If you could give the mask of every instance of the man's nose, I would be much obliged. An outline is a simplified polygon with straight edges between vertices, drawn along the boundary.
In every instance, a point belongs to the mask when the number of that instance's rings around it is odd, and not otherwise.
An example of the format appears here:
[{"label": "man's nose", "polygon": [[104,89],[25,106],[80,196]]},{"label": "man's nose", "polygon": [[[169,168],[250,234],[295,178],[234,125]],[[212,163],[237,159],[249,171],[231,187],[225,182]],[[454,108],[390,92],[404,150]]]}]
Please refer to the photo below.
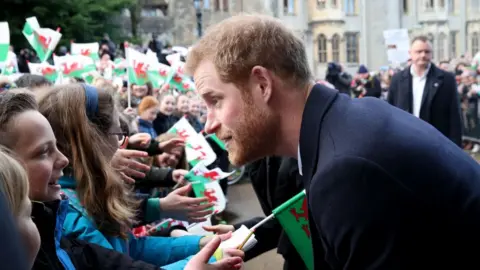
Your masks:
[{"label": "man's nose", "polygon": [[207,117],[204,130],[207,134],[214,134],[220,125],[219,121],[217,121],[215,117],[212,117],[210,113],[207,113]]}]

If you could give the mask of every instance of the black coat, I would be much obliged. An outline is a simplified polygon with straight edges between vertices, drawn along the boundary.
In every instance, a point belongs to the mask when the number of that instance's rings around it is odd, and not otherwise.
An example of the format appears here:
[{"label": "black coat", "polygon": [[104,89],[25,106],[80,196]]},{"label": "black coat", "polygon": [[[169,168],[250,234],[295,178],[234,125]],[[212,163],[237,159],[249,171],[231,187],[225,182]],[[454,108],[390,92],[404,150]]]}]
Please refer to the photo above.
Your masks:
[{"label": "black coat", "polygon": [[299,152],[304,185],[307,191],[311,235],[316,269],[390,269],[479,269],[478,250],[480,239],[480,165],[461,149],[432,126],[414,116],[375,98],[352,99],[324,86],[316,85],[312,90],[306,102],[301,126]]},{"label": "black coat", "polygon": [[[462,124],[457,87],[454,75],[449,72],[444,71],[431,64],[425,85],[420,113],[420,118],[432,125],[456,144],[461,146],[462,138]],[[412,76],[410,72],[410,66],[393,76],[391,82],[388,95],[388,102],[392,105],[411,113],[413,109]]]},{"label": "black coat", "polygon": [[[297,160],[292,158],[268,157],[248,165],[246,169],[247,174],[251,180],[253,188],[261,205],[263,211],[267,216],[271,214],[273,209],[279,206],[303,190],[303,185],[298,170]],[[306,269],[305,265],[294,247],[276,219],[272,219],[257,229],[255,233],[258,243],[250,250],[246,254],[246,260],[253,258],[269,250],[276,248],[278,253],[283,255],[285,262],[285,269],[293,269],[297,270]],[[257,217],[235,225],[236,230],[243,224],[248,228],[253,226],[264,218]]]},{"label": "black coat", "polygon": [[159,111],[156,118],[153,122],[153,127],[158,135],[160,135],[168,131],[179,119],[180,118],[174,117],[176,116],[170,115],[168,116],[160,112]]}]

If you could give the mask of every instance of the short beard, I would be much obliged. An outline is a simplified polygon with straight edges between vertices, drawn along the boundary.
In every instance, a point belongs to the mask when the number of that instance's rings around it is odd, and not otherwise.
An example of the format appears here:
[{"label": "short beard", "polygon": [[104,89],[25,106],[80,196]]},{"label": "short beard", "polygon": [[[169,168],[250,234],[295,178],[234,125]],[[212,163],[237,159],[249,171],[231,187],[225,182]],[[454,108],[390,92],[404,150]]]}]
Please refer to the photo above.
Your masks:
[{"label": "short beard", "polygon": [[262,158],[268,156],[274,155],[279,139],[276,137],[278,125],[280,124],[279,117],[274,113],[262,110],[254,105],[251,95],[248,93],[243,93],[242,98],[244,104],[243,113],[240,117],[239,121],[241,124],[236,131],[231,151],[229,151],[229,159],[231,164],[235,166],[242,166],[246,164]]}]

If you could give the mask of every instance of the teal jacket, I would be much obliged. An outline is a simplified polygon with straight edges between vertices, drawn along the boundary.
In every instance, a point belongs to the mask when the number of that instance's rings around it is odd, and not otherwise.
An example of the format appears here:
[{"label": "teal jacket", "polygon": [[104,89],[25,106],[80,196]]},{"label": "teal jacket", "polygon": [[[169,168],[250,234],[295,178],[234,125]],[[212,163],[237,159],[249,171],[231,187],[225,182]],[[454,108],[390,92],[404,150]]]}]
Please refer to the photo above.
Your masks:
[{"label": "teal jacket", "polygon": [[[124,239],[117,237],[104,236],[96,227],[95,223],[90,219],[85,210],[81,205],[75,191],[76,182],[73,178],[67,177],[63,177],[59,180],[63,191],[69,198],[69,208],[64,223],[63,227],[65,235],[83,240],[130,255],[134,260],[141,260],[158,266],[166,270],[171,270],[184,269],[189,259],[200,250],[199,243],[202,236],[187,236],[175,238],[171,237],[136,237],[131,233],[128,239]],[[211,257],[210,262],[215,262],[215,258]]]}]

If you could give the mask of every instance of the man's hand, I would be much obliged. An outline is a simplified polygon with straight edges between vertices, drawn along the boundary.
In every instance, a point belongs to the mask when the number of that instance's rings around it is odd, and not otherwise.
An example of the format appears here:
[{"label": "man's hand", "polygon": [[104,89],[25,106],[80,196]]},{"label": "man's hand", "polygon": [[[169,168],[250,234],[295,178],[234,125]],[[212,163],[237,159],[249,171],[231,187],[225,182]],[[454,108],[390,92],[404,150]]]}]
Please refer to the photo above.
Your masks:
[{"label": "man's hand", "polygon": [[220,225],[210,226],[203,226],[204,231],[213,232],[217,234],[226,234],[226,233],[235,231],[235,229],[233,225],[229,225],[219,224]]},{"label": "man's hand", "polygon": [[[200,248],[202,248],[204,247],[216,237],[218,236],[205,236],[203,237],[202,237],[199,244],[200,246]],[[229,232],[222,234],[218,235],[222,242],[227,240],[231,238],[232,237],[232,233],[230,230]]]},{"label": "man's hand", "polygon": [[215,237],[190,260],[184,269],[187,270],[237,270],[241,268],[243,262],[242,257],[244,256],[242,251],[238,250],[226,250],[225,252],[229,257],[224,258],[212,264],[208,264],[209,259],[215,252],[221,243],[221,239],[219,237]]}]

